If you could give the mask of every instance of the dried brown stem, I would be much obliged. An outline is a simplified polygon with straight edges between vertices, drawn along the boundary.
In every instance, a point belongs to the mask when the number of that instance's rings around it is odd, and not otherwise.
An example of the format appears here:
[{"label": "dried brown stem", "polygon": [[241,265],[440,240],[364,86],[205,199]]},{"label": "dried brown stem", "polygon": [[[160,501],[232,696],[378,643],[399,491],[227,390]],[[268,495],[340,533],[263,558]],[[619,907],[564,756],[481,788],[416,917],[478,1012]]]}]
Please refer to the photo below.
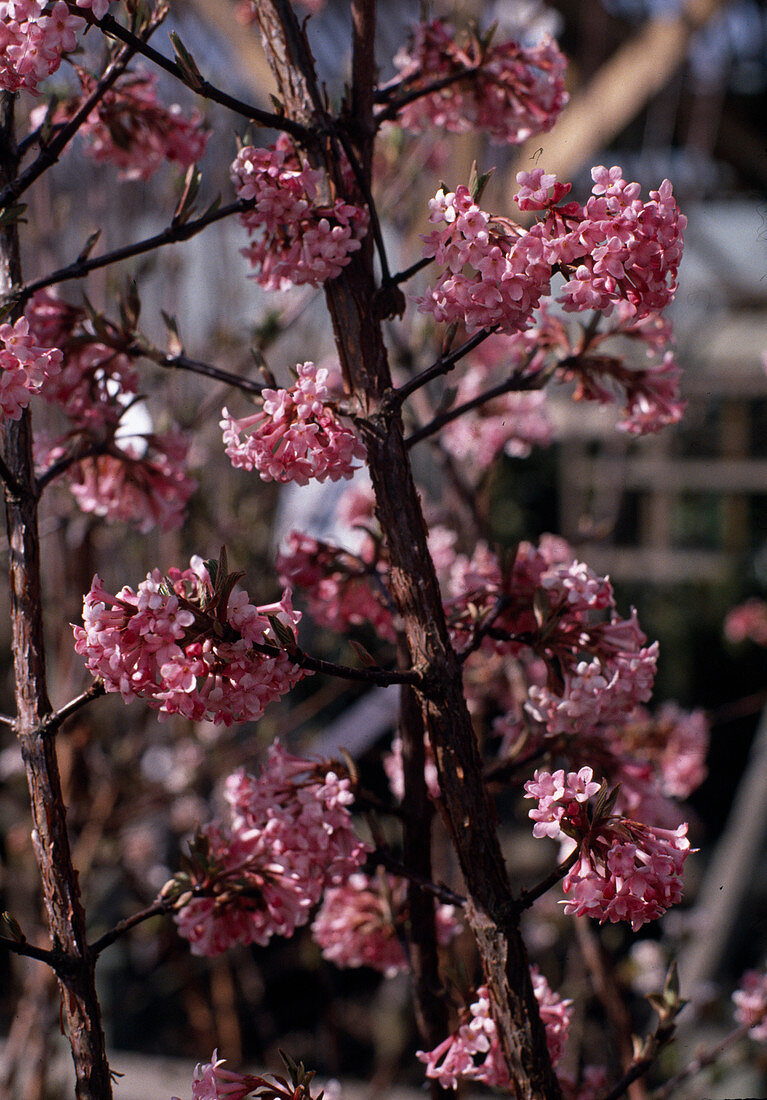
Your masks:
[{"label": "dried brown stem", "polygon": [[[18,421],[6,424],[3,435],[4,456],[16,489],[5,486],[6,520],[10,553],[10,608],[17,716],[16,727],[30,792],[34,825],[33,841],[39,867],[53,953],[60,957],[57,973],[62,996],[62,1016],[68,1032],[76,1074],[76,1096],[82,1100],[111,1100],[112,1089],[94,977],[94,964],[87,947],[84,910],[80,898],[78,879],[72,860],[54,738],[47,725],[52,713],[46,682],[37,511],[30,417],[26,411]],[[14,96],[4,91],[0,101],[0,184],[7,184],[16,177],[18,162],[14,133]],[[7,291],[21,282],[17,225],[0,228],[0,289]]]},{"label": "dried brown stem", "polygon": [[[552,1068],[531,981],[526,951],[519,931],[517,910],[494,825],[494,809],[483,784],[480,754],[462,691],[460,664],[450,644],[438,583],[427,545],[427,533],[405,446],[399,396],[393,390],[386,349],[374,306],[377,289],[373,275],[370,247],[355,254],[340,276],[326,284],[326,294],[344,376],[364,412],[357,423],[366,443],[379,520],[389,542],[391,590],[404,624],[411,666],[428,669],[423,687],[414,689],[424,727],[435,751],[448,824],[471,899],[466,908],[496,1008],[500,1040],[510,1068],[514,1094],[519,1098],[557,1100],[561,1092]],[[310,53],[288,0],[262,0],[255,12],[287,113],[306,128],[325,121],[317,107],[319,93]],[[354,102],[367,103],[370,97],[360,88]],[[357,74],[359,80],[373,81],[373,71]],[[371,119],[358,123],[365,134]],[[326,160],[323,166],[334,175],[334,167]],[[450,368],[441,362],[438,374]],[[315,146],[308,154],[319,157]]]}]

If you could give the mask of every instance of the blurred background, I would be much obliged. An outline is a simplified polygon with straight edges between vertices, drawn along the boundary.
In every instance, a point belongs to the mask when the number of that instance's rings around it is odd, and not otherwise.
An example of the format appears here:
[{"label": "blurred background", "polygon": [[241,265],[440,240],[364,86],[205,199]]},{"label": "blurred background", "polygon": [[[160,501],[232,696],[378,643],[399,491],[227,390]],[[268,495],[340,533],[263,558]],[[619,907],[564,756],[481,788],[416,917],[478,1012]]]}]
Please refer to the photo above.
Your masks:
[{"label": "blurred background", "polygon": [[[767,596],[767,8],[753,0],[581,0],[432,4],[386,0],[378,45],[381,79],[393,76],[392,60],[421,11],[498,28],[497,37],[555,35],[568,58],[570,102],[554,130],[517,149],[490,147],[476,134],[382,145],[381,212],[395,269],[417,260],[427,203],[442,175],[450,186],[467,181],[472,161],[495,170],[483,205],[510,212],[516,172],[538,166],[572,183],[581,202],[591,190],[590,166],[619,164],[646,192],[668,177],[688,221],[679,293],[671,312],[688,411],[681,425],[640,441],[614,430],[614,411],[572,402],[564,389],[549,394],[555,440],[524,459],[502,456],[480,488],[501,546],[553,530],[569,540],[580,558],[612,578],[623,614],[635,604],[645,633],[662,645],[655,699],[705,709],[711,725],[709,777],[692,799],[693,841],[702,851],[689,865],[686,908],[637,940],[612,927],[599,934],[618,957],[637,1029],[649,1021],[641,1001],[672,951],[679,954],[684,996],[693,987],[701,1009],[662,1068],[677,1069],[697,1043],[717,1041],[730,1027],[729,993],[745,967],[762,965],[767,945],[767,727],[758,724],[767,699],[767,651],[750,642],[728,644],[722,628],[728,610],[750,596]],[[323,961],[308,936],[206,960],[191,958],[168,920],[143,925],[104,956],[99,974],[115,1068],[131,1067],[116,1094],[130,1100],[137,1088],[189,1091],[192,1065],[217,1049],[234,1064],[276,1065],[280,1046],[327,1074],[368,1082],[360,1095],[395,1097],[393,1081],[420,1084],[406,978],[385,981],[370,971],[340,971]],[[223,732],[174,720],[161,726],[141,705],[103,699],[67,727],[60,744],[76,851],[95,935],[151,900],[177,866],[178,850],[197,820],[206,820],[217,781],[241,763],[252,765],[277,733],[290,747],[325,753],[347,744],[373,789],[383,782],[376,760],[396,721],[396,693],[309,680],[253,728]],[[183,564],[193,552],[213,557],[224,542],[253,599],[275,598],[274,549],[293,523],[320,536],[333,530],[333,493],[275,489],[229,468],[216,424],[222,403],[244,416],[246,398],[192,376],[143,371],[144,415],[157,430],[175,421],[192,439],[192,472],[200,483],[181,531],[144,534],[83,515],[64,489],[47,493],[42,512],[52,695],[60,704],[88,683],[71,643],[71,628],[96,569],[111,591],[138,582],[153,565]],[[160,311],[175,315],[187,354],[251,376],[255,346],[282,382],[292,362],[332,356],[332,339],[320,295],[303,289],[270,296],[249,280],[241,226],[224,221],[192,241],[90,276],[86,293],[111,316],[130,276],[138,278],[144,331],[161,346],[166,339]],[[23,236],[25,276],[30,280],[71,261],[99,226],[103,251],[152,234],[167,226],[180,185],[167,167],[149,182],[117,183],[115,169],[90,163],[76,147],[33,187]],[[59,1094],[50,1072],[58,1011],[50,982],[33,964],[0,958],[0,1020],[8,1095],[33,1100]],[[203,70],[242,98],[270,107],[271,77],[253,28],[228,0],[174,0],[170,21]],[[0,900],[29,930],[39,919],[23,774],[12,736],[0,728]],[[330,0],[309,23],[309,37],[332,101],[341,96],[349,62],[346,0]],[[227,170],[240,140],[264,140],[209,103],[204,110],[213,133],[203,162],[203,198],[233,197]],[[587,981],[583,963],[554,950],[561,923],[553,900],[528,931],[535,950],[560,972],[564,995],[576,997]],[[678,1095],[765,1095],[764,1058],[754,1046],[736,1056],[722,1077]],[[580,1039],[587,1049],[616,1045],[598,1007],[580,1020]],[[349,661],[344,643],[307,623],[306,648]],[[546,855],[530,849],[528,830],[507,827],[529,875]],[[9,638],[2,637],[0,710],[12,711]],[[417,461],[433,495],[440,496],[440,473],[428,456]],[[161,77],[166,98],[190,108],[192,95]],[[402,329],[391,328],[391,346],[404,362]],[[80,303],[83,285],[70,282],[61,295]],[[184,1060],[162,1072],[150,1056]],[[417,328],[418,351],[427,355],[429,334]],[[171,55],[164,29],[155,44]]]}]

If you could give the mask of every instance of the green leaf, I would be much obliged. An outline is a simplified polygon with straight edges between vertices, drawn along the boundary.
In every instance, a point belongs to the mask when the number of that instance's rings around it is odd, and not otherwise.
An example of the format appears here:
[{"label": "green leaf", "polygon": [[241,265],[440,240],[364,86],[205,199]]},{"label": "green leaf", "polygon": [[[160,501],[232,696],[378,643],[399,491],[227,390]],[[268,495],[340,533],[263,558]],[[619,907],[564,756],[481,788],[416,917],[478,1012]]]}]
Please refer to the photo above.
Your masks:
[{"label": "green leaf", "polygon": [[479,173],[476,161],[473,161],[471,169],[469,183],[469,188],[473,201],[478,204],[488,182],[495,170],[494,168],[484,173]]},{"label": "green leaf", "polygon": [[21,203],[5,207],[0,214],[0,226],[5,226],[21,222],[26,223],[27,219],[20,217],[27,208],[27,204]]},{"label": "green leaf", "polygon": [[203,87],[205,82],[192,56],[183,44],[176,32],[171,32],[170,37],[176,56],[178,66],[187,85],[194,91],[200,91]]}]

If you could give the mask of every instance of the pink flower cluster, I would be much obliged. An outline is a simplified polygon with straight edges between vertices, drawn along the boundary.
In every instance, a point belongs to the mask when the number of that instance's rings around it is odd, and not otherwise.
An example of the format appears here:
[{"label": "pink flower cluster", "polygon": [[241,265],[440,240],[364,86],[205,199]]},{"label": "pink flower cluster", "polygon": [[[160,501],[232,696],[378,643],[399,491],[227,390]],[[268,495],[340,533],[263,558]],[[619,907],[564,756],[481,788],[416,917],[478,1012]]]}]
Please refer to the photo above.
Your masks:
[{"label": "pink flower cluster", "polygon": [[587,565],[573,560],[571,550],[563,540],[545,536],[538,547],[521,543],[513,567],[504,578],[495,555],[480,543],[471,559],[457,557],[449,574],[446,610],[455,642],[460,645],[470,638],[479,614],[489,613],[500,598],[507,605],[495,619],[493,632],[483,645],[519,658],[531,653],[546,662],[547,682],[531,684],[526,711],[550,735],[584,733],[601,725],[619,722],[650,697],[658,654],[658,643],[648,646],[633,611],[629,620],[619,617],[609,579],[597,576]]},{"label": "pink flower cluster", "polygon": [[[402,107],[396,119],[403,128],[417,132],[427,131],[436,126],[452,132],[487,131],[491,141],[498,143],[521,143],[532,135],[550,130],[568,99],[564,84],[566,61],[554,41],[547,37],[536,47],[524,47],[511,40],[495,45],[482,42],[476,35],[468,35],[462,44],[457,41],[451,28],[439,20],[416,26],[411,47],[402,49],[393,60],[400,73],[393,92],[409,95],[421,91],[421,95]],[[442,87],[429,91],[431,84],[443,81]]]},{"label": "pink flower cluster", "polygon": [[575,840],[579,856],[564,880],[563,891],[569,897],[565,905],[565,913],[590,916],[602,922],[627,921],[635,932],[644,924],[661,916],[668,908],[681,900],[683,867],[690,849],[686,823],[673,830],[655,828],[612,814],[591,819],[587,804],[601,788],[594,780],[591,768],[584,767],[575,773],[536,771],[534,778],[525,784],[526,797],[537,800],[539,804],[528,813],[535,822],[533,835]]},{"label": "pink flower cluster", "polygon": [[190,942],[193,954],[215,956],[236,943],[265,945],[273,935],[292,936],[297,928],[305,924],[326,887],[344,882],[362,864],[370,848],[354,835],[349,807],[353,800],[350,781],[325,764],[318,764],[287,754],[277,742],[271,747],[266,765],[258,779],[241,770],[227,778],[226,799],[230,808],[230,822],[225,826],[213,822],[202,831],[203,859],[197,872],[179,886],[189,888],[179,896],[176,921],[180,934]]},{"label": "pink flower cluster", "polygon": [[[416,1056],[427,1065],[426,1076],[439,1082],[443,1088],[457,1089],[459,1082],[473,1080],[494,1088],[507,1089],[511,1082],[492,1014],[492,1003],[489,989],[483,985],[476,991],[477,1000],[469,1006],[469,1016],[456,1032],[430,1052],[418,1051]],[[550,989],[545,978],[535,967],[530,967],[534,991],[546,1032],[547,1044],[552,1063],[556,1065],[563,1053],[569,1028],[571,1002],[562,999]]]},{"label": "pink flower cluster", "polygon": [[39,394],[49,379],[60,372],[63,353],[58,349],[39,346],[26,317],[21,317],[14,324],[6,323],[0,324],[0,408],[4,416],[11,420],[19,420],[32,395]]},{"label": "pink flower cluster", "polygon": [[43,290],[35,294],[28,308],[30,331],[40,343],[61,348],[61,370],[43,387],[43,396],[71,421],[71,428],[63,437],[37,449],[36,459],[46,469],[61,461],[72,492],[83,511],[106,517],[109,521],[128,522],[144,533],[156,525],[166,531],[182,525],[188,501],[197,484],[187,473],[188,444],[178,432],[152,433],[140,436],[132,434],[123,419],[138,389],[138,376],[128,356],[100,340],[87,326],[85,311],[62,301],[51,291]]},{"label": "pink flower cluster", "polygon": [[[102,98],[80,128],[79,134],[87,140],[87,153],[97,162],[117,165],[121,180],[148,180],[165,160],[186,167],[196,163],[204,153],[209,134],[203,127],[202,117],[196,109],[187,118],[179,105],[165,106],[156,98],[157,76],[142,72],[123,75]],[[53,117],[53,124],[67,123],[84,99],[93,92],[96,81],[80,68],[78,74],[81,86],[81,97],[58,108]],[[47,108],[41,107],[32,112],[31,121],[35,126],[43,121]]]},{"label": "pink flower cluster", "polygon": [[319,190],[322,173],[299,161],[288,141],[284,139],[274,147],[258,149],[250,145],[241,150],[232,165],[231,173],[239,198],[254,201],[254,207],[240,217],[244,225],[259,236],[243,252],[257,270],[254,276],[260,285],[271,290],[280,290],[292,285],[308,284],[317,286],[337,276],[348,263],[352,253],[360,248],[369,220],[367,209],[339,198],[327,203],[320,201]]},{"label": "pink flower cluster", "polygon": [[[464,323],[469,332],[494,327],[509,335],[531,326],[532,314],[549,291],[553,271],[561,271],[567,278],[558,298],[566,311],[598,310],[609,315],[617,304],[637,321],[668,306],[675,293],[686,219],[679,211],[667,179],[645,204],[639,199],[640,185],[624,181],[620,167],[592,169],[593,194],[584,207],[574,202],[559,207],[555,204],[569,191],[571,185],[560,185],[540,169],[517,175],[522,188],[516,197],[520,209],[545,211],[542,218],[526,231],[511,220],[494,217],[480,208],[464,185],[447,194],[441,188],[430,202],[430,221],[444,225],[424,238],[424,256],[433,258],[446,270],[418,303],[421,311],[431,313],[437,321]],[[667,399],[675,381],[670,362],[655,372],[654,387],[660,400]],[[638,406],[633,415],[641,421],[642,409]],[[553,191],[547,203],[540,195]]]},{"label": "pink flower cluster", "polygon": [[763,971],[749,970],[743,974],[738,989],[732,994],[732,999],[736,1007],[735,1016],[737,1023],[750,1026],[749,1034],[756,1041],[767,1041],[767,974]]},{"label": "pink flower cluster", "polygon": [[[186,471],[188,443],[179,433],[169,432],[164,434],[141,437],[146,449],[140,455],[134,442],[120,443],[119,436],[113,443],[114,452],[80,459],[68,472],[71,491],[83,512],[105,517],[111,522],[129,523],[144,534],[155,527],[165,531],[178,528],[183,524],[189,499],[197,487],[197,483]],[[55,460],[56,452],[49,452],[47,462]]]},{"label": "pink flower cluster", "polygon": [[732,609],[727,615],[724,628],[728,641],[735,643],[741,642],[747,639],[761,646],[767,646],[767,602],[756,597],[752,597],[744,603]]},{"label": "pink flower cluster", "polygon": [[[351,875],[345,883],[327,890],[320,909],[311,927],[313,937],[320,947],[325,958],[343,968],[370,967],[390,978],[409,967],[404,941],[406,883],[392,875],[387,876],[385,883],[360,872]],[[462,929],[452,905],[439,905],[435,913],[438,944],[446,944]]]},{"label": "pink flower cluster", "polygon": [[396,641],[392,604],[385,583],[385,564],[376,561],[376,549],[371,542],[358,556],[297,531],[291,531],[277,559],[276,567],[281,583],[303,589],[307,594],[310,615],[318,624],[343,633],[351,627],[370,625],[385,640]]},{"label": "pink flower cluster", "polygon": [[258,471],[263,481],[296,482],[304,486],[311,480],[319,481],[349,479],[357,467],[354,462],[365,458],[366,448],[354,433],[342,423],[328,403],[330,396],[327,386],[328,371],[309,362],[297,365],[298,381],[288,389],[264,389],[262,409],[253,415],[235,420],[224,407],[221,423],[226,452],[235,467]]},{"label": "pink flower cluster", "polygon": [[430,202],[430,222],[445,225],[424,237],[424,257],[435,257],[437,263],[446,269],[433,287],[428,288],[425,297],[415,299],[421,311],[432,314],[437,322],[464,324],[469,333],[485,328],[497,327],[503,333],[513,333],[528,327],[533,312],[549,289],[552,267],[545,255],[542,227],[538,225],[526,232],[483,211],[473,199],[468,188],[462,185],[448,194],[441,188]]},{"label": "pink flower cluster", "polygon": [[[63,54],[76,49],[77,34],[84,26],[84,19],[71,15],[65,0],[55,0],[52,5],[43,0],[0,0],[0,88],[13,92],[23,88],[35,94],[38,83],[54,73],[59,67]],[[91,8],[95,17],[100,19],[106,12],[111,0],[76,0],[79,8]]]},{"label": "pink flower cluster", "polygon": [[199,557],[193,557],[189,570],[170,569],[165,577],[157,568],[134,590],[126,585],[115,597],[104,589],[97,575],[84,601],[83,626],[74,626],[75,651],[84,656],[89,670],[104,681],[107,692],[120,692],[125,702],[139,697],[163,715],[178,713],[194,721],[206,720],[225,725],[259,719],[268,704],[291,689],[305,675],[280,646],[268,617],[273,616],[294,633],[301,616],[292,607],[288,590],[277,604],[259,606],[249,603],[247,593],[220,577],[214,586],[209,570]]}]

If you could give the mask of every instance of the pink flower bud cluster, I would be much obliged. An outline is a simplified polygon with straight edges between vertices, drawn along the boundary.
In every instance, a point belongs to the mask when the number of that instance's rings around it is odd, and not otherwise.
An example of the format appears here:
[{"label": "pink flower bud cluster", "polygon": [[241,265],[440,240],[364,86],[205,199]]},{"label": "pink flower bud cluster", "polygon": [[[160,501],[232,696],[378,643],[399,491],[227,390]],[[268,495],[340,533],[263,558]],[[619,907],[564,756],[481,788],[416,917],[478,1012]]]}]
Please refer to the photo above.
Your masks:
[{"label": "pink flower bud cluster", "polygon": [[[483,986],[476,991],[477,1000],[469,1006],[467,1018],[453,1034],[430,1052],[418,1051],[416,1056],[427,1065],[426,1078],[437,1080],[444,1089],[457,1089],[460,1081],[476,1081],[497,1089],[509,1089],[510,1078],[493,1017],[491,996],[487,987]],[[561,1059],[569,1030],[571,1002],[552,992],[545,978],[535,967],[531,967],[531,976],[535,995],[545,1029],[548,1049],[553,1065]]]},{"label": "pink flower bud cluster", "polygon": [[[124,180],[148,180],[165,160],[187,167],[199,161],[205,150],[209,134],[205,129],[199,111],[194,110],[187,118],[178,104],[167,107],[156,98],[157,77],[153,74],[141,72],[122,75],[102,98],[79,129],[79,134],[86,139],[87,154],[98,163],[111,163],[118,167],[120,178]],[[95,88],[96,80],[83,70],[78,69],[81,91],[81,97],[58,107],[52,119],[54,125],[66,123]],[[36,126],[43,121],[47,109],[44,105],[31,113],[31,123]]]},{"label": "pink flower bud cluster", "polygon": [[727,614],[724,629],[728,641],[738,643],[747,639],[761,646],[767,646],[767,601],[754,597],[734,608]]},{"label": "pink flower bud cluster", "polygon": [[[528,231],[507,219],[496,218],[480,208],[464,185],[447,194],[441,188],[430,202],[430,221],[444,225],[424,238],[424,256],[433,257],[446,271],[418,302],[420,311],[431,313],[438,322],[463,323],[469,332],[494,327],[510,335],[532,325],[532,314],[549,291],[551,276],[558,270],[567,278],[558,298],[566,311],[599,310],[608,316],[617,305],[637,321],[668,306],[675,293],[686,219],[679,211],[667,179],[645,204],[639,199],[640,185],[624,181],[620,167],[592,169],[593,194],[584,207],[574,202],[556,207],[571,185],[558,185],[540,169],[517,175],[522,188],[515,197],[521,209],[546,212]],[[676,379],[670,362],[655,370],[654,385],[658,401],[668,400]],[[550,188],[554,192],[546,205],[539,196]],[[633,413],[640,424],[644,412],[639,405]]]},{"label": "pink flower bud cluster", "polygon": [[[125,522],[145,534],[156,526],[165,531],[183,526],[188,502],[198,483],[186,473],[188,443],[179,433],[169,432],[164,434],[141,437],[146,450],[139,454],[135,444],[130,442],[120,445],[119,437],[114,443],[114,452],[81,459],[68,471],[71,491],[83,512],[104,517],[111,522]],[[47,457],[48,463],[56,457],[52,451]]]},{"label": "pink flower bud cluster", "polygon": [[330,396],[326,383],[328,374],[327,368],[317,368],[312,361],[297,365],[298,381],[288,389],[264,389],[262,410],[250,416],[235,420],[224,407],[221,423],[226,452],[234,467],[258,471],[263,481],[296,482],[304,486],[311,480],[319,481],[349,479],[357,467],[354,462],[365,458],[366,448],[354,433],[342,423],[328,403]]},{"label": "pink flower bud cluster", "polygon": [[673,830],[652,827],[611,813],[592,820],[587,803],[600,789],[590,767],[584,767],[575,773],[536,771],[534,778],[525,784],[526,797],[537,800],[538,804],[528,815],[535,821],[534,836],[576,840],[579,856],[563,882],[564,893],[569,896],[565,906],[565,913],[590,916],[602,922],[627,921],[635,932],[646,923],[659,917],[670,907],[681,900],[683,867],[690,849],[686,823]]},{"label": "pink flower bud cluster", "polygon": [[[311,927],[312,936],[320,947],[325,958],[343,968],[371,967],[390,978],[409,968],[405,946],[404,929],[406,906],[406,882],[392,875],[387,876],[385,886],[380,880],[359,872],[350,876],[345,883],[327,890],[321,906]],[[462,930],[453,905],[443,905],[436,907],[435,918],[438,944],[446,944]]]},{"label": "pink flower bud cluster", "polygon": [[224,1068],[225,1059],[217,1059],[217,1050],[214,1050],[211,1063],[197,1065],[194,1072],[192,1084],[192,1100],[247,1100],[260,1081],[252,1075],[243,1075]]},{"label": "pink flower bud cluster", "polygon": [[230,810],[229,824],[212,823],[202,831],[208,846],[205,871],[192,876],[191,889],[200,896],[180,896],[176,921],[180,935],[189,940],[193,954],[214,956],[237,943],[265,945],[273,935],[292,936],[297,928],[304,925],[327,887],[341,883],[357,870],[371,849],[354,834],[349,808],[353,800],[350,781],[327,766],[291,756],[276,742],[258,779],[241,770],[228,778],[225,791]]},{"label": "pink flower bud cluster", "polygon": [[765,971],[749,970],[743,974],[738,989],[732,994],[732,999],[736,1007],[735,1018],[738,1024],[750,1026],[749,1035],[756,1041],[767,1041],[767,975]]},{"label": "pink flower bud cluster", "polygon": [[552,735],[576,733],[582,734],[598,726],[621,721],[651,695],[658,653],[657,642],[647,648],[634,611],[629,619],[619,617],[610,580],[597,576],[586,564],[574,561],[569,547],[560,539],[545,537],[537,548],[528,543],[521,544],[509,576],[502,578],[498,561],[485,545],[479,544],[471,560],[457,557],[447,584],[449,594],[446,609],[456,645],[470,640],[478,609],[488,614],[501,597],[507,606],[495,617],[493,633],[483,644],[517,657],[531,651],[545,662],[549,675],[546,684],[531,684],[525,710]]},{"label": "pink flower bud cluster", "polygon": [[257,270],[254,277],[265,289],[278,290],[294,285],[307,284],[317,286],[337,276],[349,262],[353,252],[359,249],[370,219],[366,208],[337,198],[326,204],[319,199],[319,186],[324,174],[298,159],[288,143],[284,141],[271,148],[244,147],[232,163],[231,174],[238,195],[241,199],[254,201],[254,208],[241,216],[241,221],[250,231],[260,235],[243,252]]},{"label": "pink flower bud cluster", "polygon": [[115,597],[104,589],[97,575],[84,601],[83,626],[74,626],[75,651],[84,656],[89,670],[104,681],[107,692],[120,692],[125,702],[138,697],[165,716],[178,713],[189,719],[224,724],[258,720],[268,704],[291,689],[306,673],[291,661],[275,635],[268,616],[273,616],[294,633],[301,616],[292,607],[288,590],[277,604],[259,606],[249,603],[246,591],[236,588],[229,593],[213,585],[209,571],[199,557],[193,557],[189,570],[170,569],[166,577],[155,568],[135,591],[126,585]]},{"label": "pink flower bud cluster", "polygon": [[21,317],[14,324],[6,323],[0,324],[0,408],[5,418],[12,420],[19,420],[24,409],[28,407],[31,396],[40,393],[49,379],[60,372],[63,354],[59,349],[39,346],[26,317]]},{"label": "pink flower bud cluster", "polygon": [[[35,93],[39,83],[58,70],[63,55],[75,49],[79,31],[85,26],[84,19],[71,15],[65,0],[57,0],[51,5],[42,0],[0,0],[0,89],[15,92],[22,88]],[[110,0],[77,0],[77,7],[91,8],[95,17],[100,18],[107,12]]]},{"label": "pink flower bud cluster", "polygon": [[297,531],[291,531],[276,561],[276,568],[281,584],[302,589],[307,595],[310,615],[318,624],[343,634],[351,627],[372,626],[381,638],[394,642],[396,637],[392,606],[384,580],[386,564],[377,561],[376,549],[372,542],[357,555]]},{"label": "pink flower bud cluster", "polygon": [[[469,35],[463,43],[456,41],[451,27],[436,19],[416,26],[411,47],[402,49],[394,59],[400,75],[394,91],[409,95],[417,91],[424,93],[401,108],[397,116],[398,124],[411,131],[422,132],[437,127],[456,133],[484,131],[494,143],[521,143],[534,134],[550,130],[568,99],[564,84],[566,61],[554,41],[547,37],[537,46],[525,48],[512,40],[494,45],[481,42],[477,35]],[[441,87],[429,92],[429,86],[438,81],[447,82]]]}]

